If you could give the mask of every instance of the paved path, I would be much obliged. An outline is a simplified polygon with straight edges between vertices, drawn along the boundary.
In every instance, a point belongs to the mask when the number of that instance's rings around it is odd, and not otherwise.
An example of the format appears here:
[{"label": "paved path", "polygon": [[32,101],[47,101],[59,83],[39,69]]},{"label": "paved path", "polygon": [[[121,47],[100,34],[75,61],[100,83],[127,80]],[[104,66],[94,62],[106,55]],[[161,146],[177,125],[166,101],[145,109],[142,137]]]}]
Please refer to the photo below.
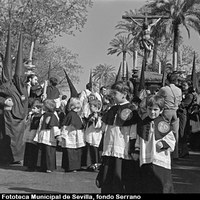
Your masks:
[{"label": "paved path", "polygon": [[180,159],[174,162],[173,165],[172,171],[173,173],[173,181],[176,193],[200,193],[200,152],[190,152],[190,156],[189,157]]},{"label": "paved path", "polygon": [[[61,168],[61,153],[57,152],[58,166],[58,170],[52,173],[30,172],[26,172],[24,167],[21,165],[15,165],[4,167],[0,165],[0,193],[100,193],[100,190],[96,187],[95,183],[95,179],[97,174],[96,172],[89,172],[83,171],[67,173],[63,172]],[[173,162],[173,178],[175,190],[176,193],[200,193],[200,153],[190,152],[190,157]]]},{"label": "paved path", "polygon": [[63,169],[61,169],[61,153],[57,151],[57,166],[58,166],[56,171],[52,173],[32,172],[25,171],[26,168],[21,165],[12,165],[4,167],[0,165],[0,193],[100,193],[100,191],[95,184],[95,180],[97,173],[95,172],[80,171],[76,172],[65,173]]}]

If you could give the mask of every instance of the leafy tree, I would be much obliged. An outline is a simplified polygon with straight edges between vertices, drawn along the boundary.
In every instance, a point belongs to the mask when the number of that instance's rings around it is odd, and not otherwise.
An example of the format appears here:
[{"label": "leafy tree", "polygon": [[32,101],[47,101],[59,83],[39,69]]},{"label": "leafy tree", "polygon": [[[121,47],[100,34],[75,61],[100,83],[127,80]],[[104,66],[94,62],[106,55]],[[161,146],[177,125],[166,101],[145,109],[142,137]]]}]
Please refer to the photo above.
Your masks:
[{"label": "leafy tree", "polygon": [[[55,37],[65,33],[70,35],[75,33],[75,31],[80,31],[83,27],[87,19],[87,9],[92,6],[92,0],[28,0],[0,0],[0,18],[1,22],[0,27],[2,37],[1,42],[0,50],[4,53],[5,44],[4,44],[6,34],[9,24],[11,25],[12,34],[13,38],[13,44],[16,45],[17,44],[18,36],[21,29],[24,34],[24,46],[26,50],[25,56],[28,57],[28,53],[31,45],[31,42],[34,41],[36,46],[46,45],[50,42],[52,42]],[[12,47],[15,49],[18,47]]]},{"label": "leafy tree", "polygon": [[122,15],[128,17],[123,20],[124,21],[119,21],[117,25],[114,27],[119,30],[116,34],[116,36],[123,34],[128,34],[128,36],[132,37],[132,45],[130,47],[131,52],[132,50],[133,56],[133,67],[134,65],[134,52],[137,51],[139,56],[142,57],[143,57],[143,54],[139,47],[139,46],[138,42],[141,36],[141,28],[134,23],[131,19],[132,16],[138,14],[138,11],[136,10],[128,10],[130,11],[125,11],[125,13],[126,14]]},{"label": "leafy tree", "polygon": [[[33,62],[37,68],[37,73],[40,77],[40,79],[46,79],[45,73],[47,73],[50,62],[53,69],[52,70],[56,76],[63,77],[62,68],[66,68],[67,72],[71,73],[72,79],[78,81],[77,73],[81,68],[76,62],[77,55],[62,47],[53,47],[50,45],[54,38],[63,34],[74,35],[76,31],[80,31],[83,27],[87,19],[88,8],[92,6],[92,0],[21,0],[0,0],[0,21],[1,19],[0,28],[0,52],[4,53],[5,51],[7,30],[9,26],[11,26],[12,46],[12,53],[14,57],[16,55],[18,40],[20,30],[23,34],[24,44],[24,57],[27,61],[29,57],[31,42],[34,41]],[[62,81],[65,87],[66,80]]]},{"label": "leafy tree", "polygon": [[[191,74],[192,70],[193,63],[194,49],[190,46],[186,45],[182,45],[181,44],[180,49],[181,54],[178,54],[182,56],[180,56],[178,69],[179,69],[186,72],[187,75]],[[196,71],[200,71],[200,60],[198,55],[196,52],[196,58],[195,62],[196,66]]]},{"label": "leafy tree", "polygon": [[115,71],[115,67],[113,67],[110,65],[105,64],[101,64],[97,66],[93,69],[92,77],[93,76],[95,82],[96,80],[99,84],[99,89],[102,86],[108,86],[113,84],[115,80],[116,75]]},{"label": "leafy tree", "polygon": [[73,53],[69,50],[64,47],[56,46],[50,46],[50,47],[43,49],[43,54],[37,54],[38,58],[35,62],[36,67],[36,71],[40,81],[47,80],[49,75],[51,77],[53,76],[58,78],[59,82],[58,87],[62,90],[66,90],[67,87],[68,89],[68,85],[63,69],[67,72],[70,78],[73,83],[78,83],[79,81],[78,75],[82,72],[82,67],[77,63],[77,59],[78,55]]},{"label": "leafy tree", "polygon": [[[159,61],[161,64],[161,73],[164,73],[165,70],[170,71],[172,71],[172,69],[168,69],[167,70],[168,66],[172,66],[168,64],[171,63],[171,58],[172,57],[168,56],[172,54],[172,47],[173,43],[171,39],[169,34],[166,33],[165,37],[161,38],[161,39],[157,48],[158,48],[157,52],[157,56]],[[154,66],[154,69],[151,71],[156,71]],[[158,72],[158,69],[157,70]]]},{"label": "leafy tree", "polygon": [[[138,55],[142,57],[144,56],[144,52],[141,50],[139,50],[138,43],[142,36],[142,24],[144,23],[144,19],[136,19],[139,24],[141,24],[141,26],[139,26],[132,20],[135,20],[134,16],[138,16],[140,15],[144,16],[144,10],[146,13],[148,9],[147,5],[146,5],[137,10],[130,10],[128,13],[127,10],[123,16],[123,17],[125,20],[118,23],[116,27],[121,30],[117,34],[128,32],[129,34],[132,33],[133,37],[133,42],[134,50],[138,49]],[[156,62],[158,47],[160,39],[166,34],[166,30],[165,27],[160,25],[162,23],[157,23],[153,29],[152,28],[151,36],[153,40],[154,44],[152,60],[152,64],[150,63],[148,63],[148,67],[152,66],[151,67],[151,69],[149,68],[147,69],[155,71],[156,67]],[[155,13],[150,13],[150,15],[155,15]],[[152,20],[148,19],[149,22]]]}]

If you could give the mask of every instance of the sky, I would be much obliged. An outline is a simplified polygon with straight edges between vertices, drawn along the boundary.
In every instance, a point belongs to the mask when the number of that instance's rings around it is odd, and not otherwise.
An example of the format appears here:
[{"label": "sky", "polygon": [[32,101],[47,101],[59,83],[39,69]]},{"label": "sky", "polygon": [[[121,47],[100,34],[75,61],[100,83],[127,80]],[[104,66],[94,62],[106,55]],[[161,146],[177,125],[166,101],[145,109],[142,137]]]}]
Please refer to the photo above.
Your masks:
[{"label": "sky", "polygon": [[[107,55],[107,50],[110,46],[109,44],[113,38],[114,39],[117,32],[115,28],[118,22],[122,20],[122,15],[127,11],[137,9],[141,7],[145,4],[146,0],[93,0],[93,7],[88,9],[88,14],[87,21],[84,27],[81,32],[75,33],[75,36],[64,35],[57,39],[56,43],[65,47],[70,50],[74,53],[78,54],[78,62],[82,67],[83,73],[81,73],[79,78],[80,82],[74,85],[79,93],[80,92],[85,89],[85,85],[89,82],[89,77],[90,69],[94,68],[100,64],[104,64],[111,65],[116,68],[116,73],[118,69],[122,60],[122,55],[118,56],[114,55]],[[200,37],[196,33],[192,32],[189,40],[187,36],[186,31],[183,31],[184,43],[191,46],[200,54]],[[129,72],[132,64],[131,58],[127,57],[128,67],[129,65]]]}]

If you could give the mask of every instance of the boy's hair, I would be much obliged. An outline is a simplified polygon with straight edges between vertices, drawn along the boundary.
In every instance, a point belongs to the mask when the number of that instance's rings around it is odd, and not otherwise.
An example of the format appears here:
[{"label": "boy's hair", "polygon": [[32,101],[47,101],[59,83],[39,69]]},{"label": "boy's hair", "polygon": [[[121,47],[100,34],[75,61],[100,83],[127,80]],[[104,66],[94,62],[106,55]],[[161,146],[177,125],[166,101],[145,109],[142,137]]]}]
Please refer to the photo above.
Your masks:
[{"label": "boy's hair", "polygon": [[68,110],[73,110],[75,107],[80,106],[81,108],[81,102],[79,98],[73,97],[71,98],[70,98],[68,106]]},{"label": "boy's hair", "polygon": [[33,78],[38,76],[35,74],[31,74],[27,76],[26,80],[27,84],[30,80],[30,79],[34,79]]},{"label": "boy's hair", "polygon": [[89,102],[90,107],[92,105],[93,105],[99,109],[97,110],[100,110],[102,105],[101,103],[102,102],[97,99],[94,99],[90,101]]},{"label": "boy's hair", "polygon": [[92,84],[91,83],[87,83],[86,85],[86,89],[90,90],[90,92],[92,88]]},{"label": "boy's hair", "polygon": [[164,98],[162,96],[158,95],[150,95],[147,99],[147,107],[151,107],[155,105],[156,105],[161,109],[159,110],[163,110],[165,105]]},{"label": "boy's hair", "polygon": [[55,86],[58,84],[58,79],[54,77],[51,77],[49,80],[52,85]]},{"label": "boy's hair", "polygon": [[178,74],[176,73],[169,73],[167,76],[167,81],[168,79],[169,83],[176,83],[178,80]]},{"label": "boy's hair", "polygon": [[142,100],[137,96],[134,96],[131,101],[131,103],[136,103],[140,104]]},{"label": "boy's hair", "polygon": [[107,89],[106,86],[103,86],[100,88],[100,92],[104,90],[105,89]]},{"label": "boy's hair", "polygon": [[111,86],[112,91],[113,90],[117,90],[118,92],[125,93],[129,94],[129,91],[130,89],[128,85],[122,81],[119,81],[115,83]]},{"label": "boy's hair", "polygon": [[43,103],[38,99],[35,99],[33,103],[32,107],[42,108],[43,107]]},{"label": "boy's hair", "polygon": [[47,108],[48,111],[50,112],[54,112],[56,108],[56,104],[54,100],[52,99],[46,99],[44,102],[44,107]]},{"label": "boy's hair", "polygon": [[62,95],[62,98],[60,99],[64,100],[67,99],[67,95]]}]

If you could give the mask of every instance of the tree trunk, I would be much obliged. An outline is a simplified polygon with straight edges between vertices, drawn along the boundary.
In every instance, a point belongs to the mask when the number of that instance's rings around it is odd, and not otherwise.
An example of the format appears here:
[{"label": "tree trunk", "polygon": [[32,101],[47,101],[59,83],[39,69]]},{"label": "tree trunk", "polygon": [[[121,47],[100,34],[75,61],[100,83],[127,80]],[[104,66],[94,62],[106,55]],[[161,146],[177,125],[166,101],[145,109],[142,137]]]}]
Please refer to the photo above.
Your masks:
[{"label": "tree trunk", "polygon": [[126,62],[126,52],[123,52],[123,58],[122,71],[122,79],[125,80],[126,76],[125,76]]},{"label": "tree trunk", "polygon": [[178,60],[177,54],[178,56],[178,50],[179,40],[178,42],[179,36],[179,24],[174,23],[174,39],[173,43],[174,41],[173,48],[173,68],[175,72],[177,69],[177,65],[178,61],[177,58]]}]

